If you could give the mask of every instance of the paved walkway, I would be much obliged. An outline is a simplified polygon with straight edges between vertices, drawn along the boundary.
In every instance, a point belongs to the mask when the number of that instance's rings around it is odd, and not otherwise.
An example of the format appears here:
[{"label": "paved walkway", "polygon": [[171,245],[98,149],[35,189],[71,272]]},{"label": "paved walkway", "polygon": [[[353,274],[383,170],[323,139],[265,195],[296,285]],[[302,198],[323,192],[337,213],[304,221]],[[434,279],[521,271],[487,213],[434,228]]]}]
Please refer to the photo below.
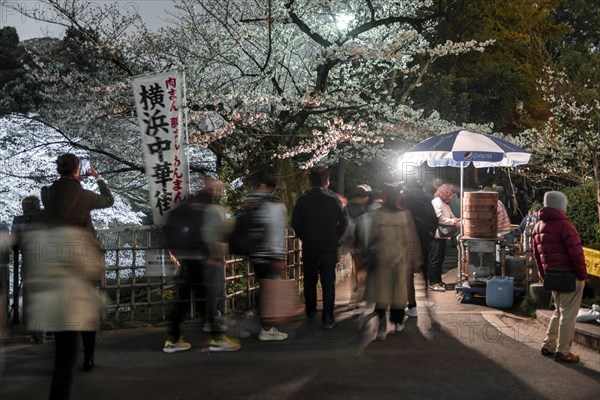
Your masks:
[{"label": "paved walkway", "polygon": [[[374,318],[363,332],[357,331],[358,310],[348,306],[350,294],[347,280],[339,283],[336,299],[337,326],[332,330],[323,330],[319,319],[299,322],[282,328],[291,336],[284,342],[260,342],[256,337],[259,328],[257,319],[237,317],[230,319],[230,334],[249,329],[253,336],[241,339],[242,350],[229,353],[206,353],[201,350],[208,339],[195,320],[183,325],[185,337],[194,346],[190,351],[167,355],[161,351],[165,335],[165,327],[149,327],[100,332],[98,341],[95,370],[89,374],[77,370],[72,399],[344,399],[431,399],[435,398],[538,399],[600,399],[600,355],[575,344],[574,351],[583,357],[580,365],[559,364],[538,354],[545,327],[538,321],[520,318],[486,307],[477,299],[471,304],[459,303],[454,292],[426,293],[422,280],[417,280],[419,317],[407,319],[402,333],[390,332],[386,341],[375,341],[376,323]],[[43,345],[12,345],[4,348],[0,363],[1,373],[0,400],[46,399],[52,367],[53,343]],[[444,280],[452,281],[452,270]]]}]

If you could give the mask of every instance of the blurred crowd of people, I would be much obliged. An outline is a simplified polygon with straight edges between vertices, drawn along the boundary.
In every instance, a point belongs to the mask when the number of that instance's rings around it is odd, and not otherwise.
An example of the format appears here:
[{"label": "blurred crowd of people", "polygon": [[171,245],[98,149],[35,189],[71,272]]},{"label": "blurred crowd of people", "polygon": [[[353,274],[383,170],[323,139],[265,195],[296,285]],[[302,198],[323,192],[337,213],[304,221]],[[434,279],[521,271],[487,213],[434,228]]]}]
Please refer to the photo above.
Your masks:
[{"label": "blurred crowd of people", "polygon": [[[357,185],[346,199],[329,189],[330,177],[328,168],[317,166],[308,173],[309,188],[298,198],[291,212],[291,226],[301,242],[304,279],[304,313],[307,320],[315,319],[320,311],[321,326],[327,330],[335,328],[335,301],[336,267],[342,254],[349,254],[352,261],[352,304],[360,309],[359,330],[371,318],[378,317],[377,339],[384,340],[389,331],[402,332],[406,318],[418,316],[414,282],[415,274],[422,274],[428,290],[441,293],[448,287],[442,280],[442,268],[448,243],[460,231],[461,221],[452,205],[457,191],[450,183],[427,187],[412,179],[407,182],[386,184],[379,190],[365,184]],[[40,197],[30,196],[23,200],[23,214],[13,222],[14,249],[21,254],[23,261],[26,321],[35,341],[43,342],[48,332],[52,333],[56,349],[50,399],[69,399],[79,338],[83,341],[83,371],[94,369],[95,332],[99,329],[102,298],[98,288],[104,273],[104,258],[95,236],[90,210],[111,207],[115,201],[107,184],[92,166],[82,175],[81,160],[68,152],[57,157],[57,170],[60,176],[52,185],[41,189]],[[168,354],[188,350],[193,346],[183,339],[180,326],[186,314],[191,293],[204,300],[200,313],[204,321],[202,330],[211,334],[208,350],[213,351],[235,351],[241,348],[240,339],[227,336],[228,325],[225,316],[225,259],[231,237],[237,233],[236,220],[228,209],[219,204],[226,185],[206,175],[199,193],[189,197],[187,204],[201,212],[200,232],[203,248],[171,253],[179,266],[176,302],[172,310],[163,351]],[[578,233],[566,217],[567,198],[560,192],[549,192],[544,199],[544,206],[534,205],[521,222],[521,230],[529,229],[534,239],[533,248],[536,263],[542,277],[551,269],[575,271],[577,281],[576,291],[570,293],[552,292],[557,307],[542,348],[542,354],[566,362],[579,361],[569,350],[573,331],[573,312],[581,303],[582,281],[587,278]],[[285,276],[287,260],[287,241],[288,213],[286,207],[275,195],[277,183],[273,175],[261,174],[254,181],[241,209],[253,212],[254,223],[260,224],[260,239],[247,254],[257,280],[261,283],[259,297],[270,300],[257,303],[262,326],[257,338],[262,341],[280,341],[289,338],[282,327],[291,318],[272,318],[272,307],[283,306],[286,300],[274,298],[270,292],[271,283]],[[510,242],[510,223],[505,205],[498,199],[498,233]],[[81,182],[87,176],[95,178],[99,193],[81,188]],[[317,307],[319,285],[322,292],[322,310]],[[291,314],[296,311],[289,307],[280,312]]]}]

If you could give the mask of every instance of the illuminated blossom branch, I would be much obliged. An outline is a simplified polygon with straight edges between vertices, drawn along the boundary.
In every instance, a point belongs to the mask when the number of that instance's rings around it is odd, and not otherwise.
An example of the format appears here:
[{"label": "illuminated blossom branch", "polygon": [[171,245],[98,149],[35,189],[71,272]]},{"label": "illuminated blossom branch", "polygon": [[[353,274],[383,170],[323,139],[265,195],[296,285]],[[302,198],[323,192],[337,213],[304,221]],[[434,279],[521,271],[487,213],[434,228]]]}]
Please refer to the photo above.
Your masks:
[{"label": "illuminated blossom branch", "polygon": [[310,168],[320,161],[341,143],[352,141],[358,143],[383,143],[383,137],[379,137],[366,130],[366,125],[362,122],[354,124],[350,123],[345,123],[341,117],[337,117],[333,122],[325,122],[325,131],[320,131],[315,128],[312,132],[314,139],[302,141],[299,145],[289,148],[281,147],[278,154],[274,155],[274,157],[282,159],[295,157],[301,154],[311,154],[310,159],[301,165],[302,170]]}]

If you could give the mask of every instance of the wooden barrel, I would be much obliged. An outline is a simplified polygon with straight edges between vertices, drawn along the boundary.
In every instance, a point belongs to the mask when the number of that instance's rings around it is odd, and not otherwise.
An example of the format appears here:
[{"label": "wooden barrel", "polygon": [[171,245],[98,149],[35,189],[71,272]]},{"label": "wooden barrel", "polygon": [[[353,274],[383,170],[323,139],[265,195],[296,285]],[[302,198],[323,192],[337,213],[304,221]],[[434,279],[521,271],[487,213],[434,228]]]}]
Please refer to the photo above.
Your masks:
[{"label": "wooden barrel", "polygon": [[497,238],[497,203],[499,196],[497,192],[486,191],[486,192],[481,191],[479,192],[468,192],[464,193],[462,208],[462,215],[463,233],[465,237],[478,238]]}]

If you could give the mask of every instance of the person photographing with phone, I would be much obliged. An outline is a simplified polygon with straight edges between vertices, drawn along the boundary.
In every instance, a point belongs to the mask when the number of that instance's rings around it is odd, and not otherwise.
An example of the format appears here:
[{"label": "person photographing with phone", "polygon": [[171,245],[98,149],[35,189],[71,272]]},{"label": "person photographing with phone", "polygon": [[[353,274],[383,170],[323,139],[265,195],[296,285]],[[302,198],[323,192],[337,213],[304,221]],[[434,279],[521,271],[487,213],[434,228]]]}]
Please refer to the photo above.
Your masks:
[{"label": "person photographing with phone", "polygon": [[88,157],[82,157],[80,161],[80,172],[79,172],[81,177],[91,175],[91,166],[90,161]]},{"label": "person photographing with phone", "polygon": [[[64,153],[55,160],[60,178],[41,190],[41,197],[45,210],[43,225],[29,233],[24,254],[24,265],[29,269],[24,280],[32,300],[26,312],[29,324],[42,325],[54,333],[56,349],[50,399],[68,399],[70,395],[76,359],[78,336],[82,335],[84,351],[83,370],[87,372],[94,368],[95,336],[100,323],[100,302],[97,293],[97,283],[104,273],[104,259],[97,241],[90,214],[91,210],[111,207],[115,200],[106,182],[89,162],[81,160],[74,154]],[[82,188],[80,181],[86,175],[96,179],[100,193]],[[63,251],[52,257],[45,255],[43,249],[52,247]]]},{"label": "person photographing with phone", "polygon": [[[53,182],[51,186],[42,188],[42,201],[46,210],[48,222],[52,224],[62,224],[89,229],[95,236],[95,230],[92,223],[90,211],[96,209],[106,208],[114,205],[114,199],[106,182],[91,164],[89,158],[80,159],[75,155],[68,152],[59,156],[57,160],[57,170],[60,175],[59,179]],[[90,190],[83,189],[80,182],[87,176],[95,177],[100,194]]]}]

